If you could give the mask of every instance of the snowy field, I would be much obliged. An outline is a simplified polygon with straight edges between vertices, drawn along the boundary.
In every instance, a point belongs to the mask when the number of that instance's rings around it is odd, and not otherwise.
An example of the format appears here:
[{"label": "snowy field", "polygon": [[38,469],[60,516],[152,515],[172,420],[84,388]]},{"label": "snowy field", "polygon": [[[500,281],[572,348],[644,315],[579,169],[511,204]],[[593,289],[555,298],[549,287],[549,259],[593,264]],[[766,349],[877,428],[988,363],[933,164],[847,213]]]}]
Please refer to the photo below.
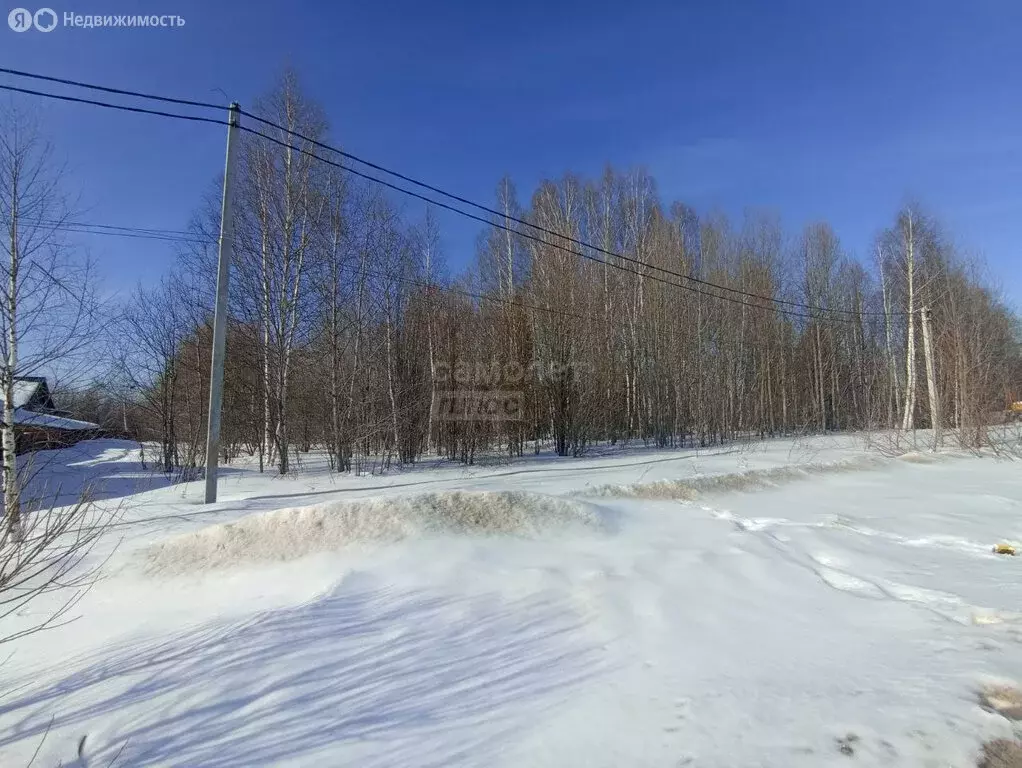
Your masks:
[{"label": "snowy field", "polygon": [[[245,465],[226,468],[218,505],[201,506],[201,482],[170,486],[142,471],[132,443],[95,441],[43,456],[48,481],[67,495],[86,482],[118,520],[91,556],[105,575],[76,607],[72,623],[0,646],[0,767],[41,766],[278,766],[801,766],[975,766],[982,742],[1012,736],[1012,721],[979,705],[979,690],[993,683],[1022,683],[1022,559],[992,554],[995,542],[1022,543],[1022,464],[963,455],[883,457],[846,437],[762,442],[699,452],[611,451],[578,461],[544,456],[468,468],[436,464],[379,476],[335,477],[309,457],[296,476],[282,480]],[[48,599],[0,625],[3,636],[46,617]]]}]

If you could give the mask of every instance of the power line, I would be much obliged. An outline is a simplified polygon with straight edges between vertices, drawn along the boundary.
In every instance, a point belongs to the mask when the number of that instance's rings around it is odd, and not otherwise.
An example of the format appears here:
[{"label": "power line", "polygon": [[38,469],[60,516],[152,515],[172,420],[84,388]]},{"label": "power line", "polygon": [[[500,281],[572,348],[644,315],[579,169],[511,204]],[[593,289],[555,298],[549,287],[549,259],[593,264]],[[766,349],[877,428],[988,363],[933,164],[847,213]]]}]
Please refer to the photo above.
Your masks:
[{"label": "power line", "polygon": [[[262,117],[239,109],[241,114],[316,146],[398,179],[490,214],[557,238],[563,239],[585,248],[662,273],[707,287],[730,293],[812,312],[834,313],[856,316],[883,316],[885,312],[822,307],[795,301],[762,295],[729,286],[725,286],[633,258],[541,226],[522,218],[509,215],[403,174],[314,139]],[[34,74],[0,67],[0,72],[100,91],[171,103],[218,109],[222,108],[211,103],[165,97],[149,93],[119,89],[67,79]],[[386,185],[407,195],[412,192],[396,186]],[[417,195],[412,195],[438,206],[439,202]],[[381,183],[381,179],[357,173],[364,178]],[[466,212],[447,206],[440,206],[467,216]],[[472,217],[491,226],[499,226],[490,221]],[[502,229],[524,236],[524,234],[503,226]],[[249,132],[275,140],[249,128]],[[354,174],[354,169],[343,166],[337,166]],[[717,298],[727,298],[716,294],[702,293]],[[146,110],[137,110],[153,114],[167,114]],[[57,96],[35,92],[39,95]],[[223,120],[214,122],[226,124]],[[185,116],[172,115],[181,118]],[[109,107],[114,105],[102,104]]]},{"label": "power line", "polygon": [[[106,235],[160,241],[168,241],[209,245],[215,245],[219,241],[214,237],[205,237],[176,230],[159,230],[86,222],[58,222],[40,221],[41,226],[50,226],[53,230],[81,234]],[[593,317],[501,298],[486,294],[469,291],[447,285],[441,286],[433,282],[372,270],[353,267],[341,267],[341,271],[358,275],[362,274],[424,288],[441,287],[444,291],[484,301],[538,311],[581,320],[597,320]]]},{"label": "power line", "polygon": [[[178,230],[161,230],[113,225],[90,222],[57,222],[41,221],[42,226],[50,226],[53,230],[81,234],[106,235],[160,241],[167,241],[208,245],[216,245],[218,241],[216,237],[206,237]],[[579,320],[601,321],[604,319],[593,315],[585,315],[519,301],[514,301],[488,294],[469,291],[449,285],[442,285],[429,281],[373,270],[347,266],[339,269],[346,273],[380,278],[427,289],[440,287],[445,292],[492,303],[496,303],[523,309],[527,309]]]},{"label": "power line", "polygon": [[105,230],[122,231],[141,233],[150,233],[158,235],[178,235],[188,237],[192,237],[196,236],[194,232],[174,229],[133,227],[115,225],[93,222],[86,222],[70,220],[60,220],[44,219],[39,221],[42,224],[91,227]]},{"label": "power line", "polygon": [[[426,280],[422,280],[379,271],[347,266],[338,270],[348,274],[370,276],[427,289],[440,287],[445,292],[482,301],[564,317],[602,323],[606,318],[560,310],[545,306],[510,300],[489,294],[474,292],[448,285],[442,285]],[[82,234],[104,235],[160,241],[166,241],[206,245],[217,245],[217,237],[206,237],[178,230],[161,230],[113,225],[90,222],[72,222],[64,223],[42,221],[42,225],[51,226],[53,230]],[[845,319],[837,322],[851,322]]]},{"label": "power line", "polygon": [[[779,306],[765,306],[669,281],[625,267],[512,228],[506,224],[493,221],[320,156],[308,150],[244,126],[240,129],[283,147],[297,151],[321,162],[404,194],[495,228],[501,229],[521,237],[603,265],[697,294],[757,309],[773,311],[788,316],[809,319],[818,319],[817,315],[783,309]],[[856,316],[879,315],[884,313],[824,308],[752,293],[698,279],[587,244],[583,241],[538,226],[521,219],[508,216],[465,199],[465,203],[497,216],[512,220],[559,238],[631,263],[705,285],[714,289],[743,295],[776,305],[788,305],[813,312],[834,312]],[[173,113],[4,85],[0,85],[1,89],[47,98],[175,119],[226,125],[227,121],[211,118]],[[290,131],[262,118],[244,113],[252,118],[343,156],[349,156],[356,161],[397,176],[401,175]],[[117,92],[122,91],[73,81],[37,76],[42,78],[84,87]],[[434,189],[440,194],[459,201],[463,199],[407,177],[402,177],[425,188]],[[177,103],[183,100],[125,91],[124,93]],[[0,69],[11,74],[34,77],[28,73]],[[855,322],[851,319],[830,318],[838,322]],[[198,105],[216,107],[200,102],[193,102]]]},{"label": "power line", "polygon": [[87,228],[95,230],[104,230],[91,234],[106,234],[117,235],[122,232],[131,234],[150,235],[155,239],[178,239],[184,241],[190,241],[216,244],[218,240],[216,235],[206,235],[192,231],[175,229],[149,228],[108,224],[104,223],[70,220],[43,219],[38,222],[44,226],[52,226],[56,228]]},{"label": "power line", "polygon": [[[592,316],[588,316],[533,304],[496,297],[488,294],[482,294],[457,288],[453,286],[442,286],[444,291],[479,300],[524,309],[528,309],[554,315],[580,320],[587,320],[594,321],[599,319]],[[348,271],[355,270],[357,275],[361,272],[387,280],[392,279],[403,283],[425,288],[441,287],[432,282],[394,275],[355,268],[348,268]]]},{"label": "power line", "polygon": [[177,234],[172,231],[137,230],[129,227],[116,227],[111,225],[89,224],[78,222],[54,222],[40,221],[38,225],[57,231],[81,234],[103,235],[126,238],[214,245],[218,243],[216,239],[206,239],[199,236],[186,233]]},{"label": "power line", "polygon": [[205,108],[210,108],[219,110],[226,109],[224,106],[198,101],[161,96],[152,94],[91,84],[73,80],[32,73],[6,68],[0,68],[0,73],[78,87],[108,93],[136,97],[168,103]]},{"label": "power line", "polygon": [[227,125],[227,121],[199,116],[193,116],[129,106],[59,94],[50,93],[8,85],[0,84],[0,89],[30,95],[70,102],[92,105],[111,109],[189,121],[210,123],[221,125]]},{"label": "power line", "polygon": [[[493,221],[370,175],[337,162],[322,157],[302,147],[294,145],[245,126],[238,126],[240,130],[260,137],[285,148],[291,149],[326,164],[436,206],[493,227],[504,230],[521,237],[606,266],[693,293],[756,309],[770,311],[793,317],[808,319],[819,319],[816,315],[790,310],[777,306],[766,306],[711,292],[690,286],[673,282],[614,263],[515,229],[505,224]],[[789,304],[794,303],[753,294],[757,298],[763,301]],[[853,318],[829,318],[833,322],[854,323]],[[826,311],[821,308],[805,307],[811,311]],[[558,234],[557,237],[574,242],[579,242]],[[712,287],[725,290],[729,289],[710,283]],[[652,266],[638,261],[643,268]],[[850,311],[842,310],[844,314]]]},{"label": "power line", "polygon": [[[584,254],[543,240],[507,227],[498,225],[485,219],[442,202],[424,196],[338,163],[328,160],[300,147],[296,147],[255,130],[239,126],[240,129],[261,137],[284,147],[293,149],[322,162],[407,195],[415,197],[429,203],[473,219],[490,226],[497,226],[520,236],[590,259],[594,258]],[[63,95],[49,93],[0,84],[1,89],[32,95],[126,111],[165,117],[227,125],[226,121],[194,116],[189,116]],[[182,242],[206,242],[139,233],[110,231],[104,233],[122,237],[159,240],[176,240]],[[72,224],[54,228],[72,232],[91,234],[101,234],[98,232],[75,228]],[[660,280],[651,276],[646,277],[687,290],[697,290],[691,288]],[[640,273],[624,268],[619,265],[610,264],[610,266],[642,276]],[[594,259],[601,263],[607,263],[600,259]],[[757,307],[763,309],[771,309],[768,307]]]},{"label": "power line", "polygon": [[[484,212],[557,238],[561,238],[582,247],[650,269],[705,286],[748,297],[818,312],[832,312],[855,315],[884,315],[884,312],[868,312],[822,307],[794,301],[770,297],[719,284],[659,266],[648,264],[640,260],[587,242],[542,226],[521,218],[502,212],[388,168],[309,137],[245,110],[239,110],[243,115],[295,137],[312,145],[335,153],[340,156],[413,185]],[[500,226],[487,221],[491,225]]]}]

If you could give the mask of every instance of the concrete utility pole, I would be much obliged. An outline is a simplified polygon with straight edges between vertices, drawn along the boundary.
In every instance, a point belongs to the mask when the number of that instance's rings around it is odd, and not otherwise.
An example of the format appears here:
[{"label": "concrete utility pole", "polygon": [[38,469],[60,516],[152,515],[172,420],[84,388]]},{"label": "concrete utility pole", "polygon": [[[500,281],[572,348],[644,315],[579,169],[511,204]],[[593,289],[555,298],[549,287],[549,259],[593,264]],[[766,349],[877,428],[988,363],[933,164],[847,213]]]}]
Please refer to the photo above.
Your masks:
[{"label": "concrete utility pole", "polygon": [[928,391],[932,427],[934,436],[934,450],[942,445],[942,412],[936,378],[935,363],[933,352],[930,316],[930,309],[927,305],[920,309]]},{"label": "concrete utility pole", "polygon": [[220,440],[228,306],[227,306],[230,263],[233,256],[234,226],[233,192],[235,172],[238,156],[237,138],[240,121],[240,106],[235,102],[229,106],[228,134],[224,178],[218,260],[218,270],[213,331],[205,477],[205,503],[215,503],[217,498],[217,471]]}]

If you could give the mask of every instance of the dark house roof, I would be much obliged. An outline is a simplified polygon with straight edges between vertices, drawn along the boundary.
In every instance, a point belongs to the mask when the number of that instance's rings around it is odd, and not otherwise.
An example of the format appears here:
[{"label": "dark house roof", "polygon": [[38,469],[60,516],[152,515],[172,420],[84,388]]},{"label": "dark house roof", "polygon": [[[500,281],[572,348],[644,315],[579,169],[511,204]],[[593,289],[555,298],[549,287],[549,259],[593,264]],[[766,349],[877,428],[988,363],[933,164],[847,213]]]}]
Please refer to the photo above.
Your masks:
[{"label": "dark house roof", "polygon": [[38,412],[51,412],[56,410],[48,385],[46,377],[15,377],[14,384],[14,408],[26,408]]},{"label": "dark house roof", "polygon": [[[67,418],[70,414],[57,408],[50,392],[46,378],[41,376],[14,377],[13,405],[15,410],[15,425],[49,429],[78,431],[99,429],[97,424]],[[3,404],[3,400],[0,396],[0,408]]]}]

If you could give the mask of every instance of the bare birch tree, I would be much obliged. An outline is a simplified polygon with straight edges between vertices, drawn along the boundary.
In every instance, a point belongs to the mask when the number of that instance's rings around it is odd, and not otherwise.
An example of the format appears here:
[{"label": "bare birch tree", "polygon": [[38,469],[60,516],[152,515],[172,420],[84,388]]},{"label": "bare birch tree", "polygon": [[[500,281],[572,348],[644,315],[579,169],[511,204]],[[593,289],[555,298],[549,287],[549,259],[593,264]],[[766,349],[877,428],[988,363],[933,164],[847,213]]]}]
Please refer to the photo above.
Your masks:
[{"label": "bare birch tree", "polygon": [[289,131],[316,139],[323,136],[326,125],[319,108],[305,97],[293,72],[286,72],[275,90],[257,105],[257,111],[272,116],[284,129],[277,138],[283,146],[250,135],[244,145],[242,184],[248,189],[241,203],[240,271],[247,273],[239,283],[258,286],[257,317],[262,328],[263,350],[264,451],[268,456],[275,451],[280,475],[289,473],[290,439],[288,424],[288,403],[292,366],[292,354],[311,317],[308,311],[307,273],[311,271],[310,261],[323,251],[318,229],[327,219],[329,195],[324,191],[325,168],[309,155],[293,149],[304,143]]},{"label": "bare birch tree", "polygon": [[3,398],[2,444],[3,454],[2,478],[5,513],[5,535],[19,532],[21,516],[20,483],[17,461],[15,378],[45,370],[52,373],[80,362],[82,353],[92,341],[98,317],[90,263],[73,252],[62,239],[62,231],[71,216],[62,167],[55,159],[53,146],[41,135],[32,117],[12,107],[0,113],[0,219],[4,232],[0,270],[0,394]]}]

